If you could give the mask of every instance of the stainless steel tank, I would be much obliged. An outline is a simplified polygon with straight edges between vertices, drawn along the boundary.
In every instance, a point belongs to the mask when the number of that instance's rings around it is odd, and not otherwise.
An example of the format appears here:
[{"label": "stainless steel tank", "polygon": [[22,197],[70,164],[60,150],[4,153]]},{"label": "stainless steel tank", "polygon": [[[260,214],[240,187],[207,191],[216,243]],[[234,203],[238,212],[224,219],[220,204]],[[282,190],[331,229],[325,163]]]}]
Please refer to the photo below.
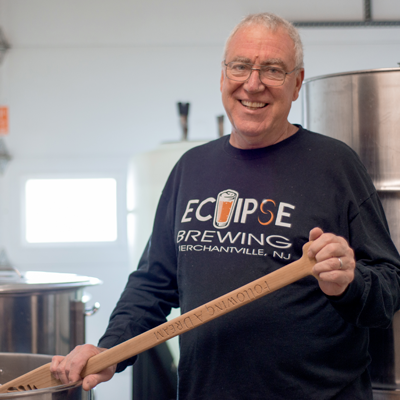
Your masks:
[{"label": "stainless steel tank", "polygon": [[[371,176],[380,197],[387,216],[392,238],[396,246],[400,250],[400,136],[398,132],[400,125],[400,68],[389,68],[385,69],[366,70],[321,76],[305,80],[303,88],[303,126],[308,129],[340,140],[346,143],[357,152]],[[374,400],[386,400],[400,397],[400,315],[398,311],[389,330],[372,329],[370,351],[372,357],[371,374],[374,390]]]},{"label": "stainless steel tank", "polygon": [[57,354],[66,355],[77,345],[85,343],[85,317],[98,309],[98,304],[91,310],[85,310],[84,289],[101,283],[101,281],[95,278],[73,274],[68,274],[33,271],[24,272],[20,275],[12,271],[0,271],[0,351],[14,353]]},{"label": "stainless steel tank", "polygon": [[400,191],[400,137],[398,133],[400,122],[400,68],[360,71],[322,76],[306,80],[303,87],[304,121],[304,126],[308,129],[342,140],[353,148],[360,156],[367,168],[373,180],[378,191]]}]

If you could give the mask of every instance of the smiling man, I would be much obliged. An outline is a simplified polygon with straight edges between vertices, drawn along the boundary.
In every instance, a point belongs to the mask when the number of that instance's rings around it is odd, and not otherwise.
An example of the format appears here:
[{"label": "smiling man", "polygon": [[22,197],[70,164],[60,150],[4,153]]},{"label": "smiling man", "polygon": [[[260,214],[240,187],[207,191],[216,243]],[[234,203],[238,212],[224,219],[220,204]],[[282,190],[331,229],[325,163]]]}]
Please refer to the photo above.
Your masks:
[{"label": "smiling man", "polygon": [[[288,22],[271,13],[247,16],[234,30],[228,39],[224,53],[220,87],[224,106],[232,125],[231,134],[191,150],[181,158],[171,173],[160,199],[152,234],[138,267],[130,276],[125,289],[111,316],[109,325],[98,346],[85,345],[77,348],[66,357],[54,356],[51,368],[53,374],[63,382],[76,381],[88,358],[164,322],[172,307],[180,307],[184,313],[273,271],[301,257],[303,244],[311,240],[308,256],[316,259],[313,274],[243,307],[183,334],[180,338],[180,355],[177,392],[179,400],[267,400],[325,400],[372,399],[371,384],[367,368],[370,361],[368,345],[370,327],[387,327],[400,304],[400,257],[390,237],[383,209],[371,180],[356,154],[345,144],[288,122],[288,116],[292,102],[298,98],[304,75],[301,40],[295,28]],[[115,371],[122,371],[136,359],[129,359],[98,374],[85,377],[82,387],[89,389],[111,378]],[[230,305],[220,303],[221,309]]]},{"label": "smiling man", "polygon": [[288,122],[287,118],[292,104],[298,97],[304,76],[304,70],[302,66],[302,60],[297,60],[293,40],[288,34],[286,27],[280,27],[273,30],[261,24],[256,24],[238,29],[229,40],[226,46],[224,65],[221,76],[221,86],[222,100],[226,111],[232,125],[230,142],[232,146],[243,149],[260,148],[275,144],[291,136],[299,129]]}]

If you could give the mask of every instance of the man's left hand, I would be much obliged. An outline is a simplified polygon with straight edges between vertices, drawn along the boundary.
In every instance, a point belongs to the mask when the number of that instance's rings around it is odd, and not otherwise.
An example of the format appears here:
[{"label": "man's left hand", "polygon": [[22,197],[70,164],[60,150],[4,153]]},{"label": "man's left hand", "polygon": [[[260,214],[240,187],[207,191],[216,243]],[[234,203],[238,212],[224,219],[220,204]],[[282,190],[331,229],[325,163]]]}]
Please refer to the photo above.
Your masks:
[{"label": "man's left hand", "polygon": [[319,228],[315,228],[310,231],[309,240],[313,242],[309,248],[308,253],[310,258],[314,257],[317,262],[313,268],[313,275],[318,279],[320,288],[326,295],[333,296],[338,296],[344,293],[348,286],[353,281],[355,266],[354,251],[350,248],[348,242],[342,237],[329,233],[325,233]]}]

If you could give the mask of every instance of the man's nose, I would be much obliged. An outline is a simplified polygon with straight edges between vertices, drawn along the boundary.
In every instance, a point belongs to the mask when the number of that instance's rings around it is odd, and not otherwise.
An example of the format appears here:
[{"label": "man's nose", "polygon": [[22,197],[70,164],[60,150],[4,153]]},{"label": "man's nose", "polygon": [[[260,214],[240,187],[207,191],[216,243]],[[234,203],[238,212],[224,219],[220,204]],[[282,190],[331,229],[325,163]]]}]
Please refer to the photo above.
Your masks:
[{"label": "man's nose", "polygon": [[265,86],[261,81],[260,78],[260,69],[253,68],[251,71],[250,75],[246,82],[245,81],[245,86],[246,90],[254,92],[255,91],[260,91],[264,90]]}]

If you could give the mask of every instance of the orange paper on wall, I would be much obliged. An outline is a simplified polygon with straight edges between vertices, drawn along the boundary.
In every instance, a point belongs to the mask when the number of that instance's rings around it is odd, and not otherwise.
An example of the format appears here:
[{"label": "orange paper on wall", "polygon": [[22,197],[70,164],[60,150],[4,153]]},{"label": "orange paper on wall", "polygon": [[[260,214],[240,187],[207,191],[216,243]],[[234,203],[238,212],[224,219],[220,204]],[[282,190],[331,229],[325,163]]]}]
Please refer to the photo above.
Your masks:
[{"label": "orange paper on wall", "polygon": [[9,118],[8,107],[4,106],[0,106],[0,134],[8,134],[9,132]]}]

